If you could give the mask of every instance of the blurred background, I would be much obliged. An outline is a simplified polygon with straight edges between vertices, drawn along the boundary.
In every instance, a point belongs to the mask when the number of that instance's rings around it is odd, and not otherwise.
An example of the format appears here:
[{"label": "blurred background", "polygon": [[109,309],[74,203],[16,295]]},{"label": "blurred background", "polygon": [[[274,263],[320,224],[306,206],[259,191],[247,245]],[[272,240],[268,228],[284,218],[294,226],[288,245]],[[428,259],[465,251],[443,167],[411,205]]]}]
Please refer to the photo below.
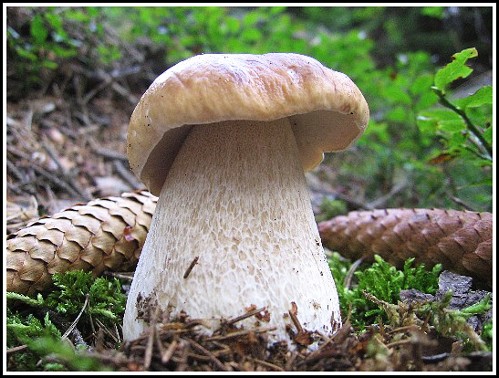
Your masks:
[{"label": "blurred background", "polygon": [[[475,102],[467,108],[465,116],[441,105],[432,87],[435,73],[452,61],[453,54],[474,47],[478,54],[467,62],[472,72],[465,78],[453,81],[446,96],[457,101],[491,84],[494,64],[492,43],[494,7],[490,6],[464,7],[206,7],[202,6],[154,7],[43,7],[7,6],[6,11],[7,90],[4,98],[6,109],[6,189],[9,224],[13,231],[32,216],[50,214],[72,204],[144,187],[130,174],[126,157],[126,135],[129,117],[143,92],[160,73],[183,59],[202,53],[241,53],[294,52],[314,57],[325,65],[348,75],[362,91],[370,106],[371,119],[366,132],[349,151],[326,155],[323,164],[307,175],[317,219],[321,220],[355,209],[406,207],[446,208],[492,211],[492,156],[482,144],[492,145],[492,98]],[[484,136],[479,140],[469,133],[468,120]]]}]

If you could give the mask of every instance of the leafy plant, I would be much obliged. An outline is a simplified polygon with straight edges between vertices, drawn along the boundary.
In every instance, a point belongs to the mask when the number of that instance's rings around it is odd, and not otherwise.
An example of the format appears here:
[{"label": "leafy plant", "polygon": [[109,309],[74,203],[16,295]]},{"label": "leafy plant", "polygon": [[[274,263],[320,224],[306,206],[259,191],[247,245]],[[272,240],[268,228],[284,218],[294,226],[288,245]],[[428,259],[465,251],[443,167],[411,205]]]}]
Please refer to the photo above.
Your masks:
[{"label": "leafy plant", "polygon": [[428,129],[440,136],[445,150],[431,159],[450,159],[458,157],[477,161],[479,166],[490,166],[492,162],[492,131],[491,122],[492,86],[483,86],[474,93],[459,99],[451,99],[447,88],[457,80],[468,77],[473,71],[466,63],[470,59],[476,57],[478,53],[475,48],[469,48],[453,55],[453,61],[435,73],[433,91],[437,94],[439,102],[443,107],[422,111],[418,119],[420,128],[425,131]]},{"label": "leafy plant", "polygon": [[431,88],[438,98],[439,107],[434,107],[418,112],[418,126],[423,134],[435,134],[439,139],[441,148],[434,150],[426,160],[435,165],[447,166],[452,163],[454,169],[445,171],[451,178],[453,185],[450,191],[455,198],[461,194],[471,196],[470,200],[487,204],[486,208],[490,212],[492,179],[491,174],[492,158],[492,87],[487,85],[481,87],[473,93],[463,98],[454,98],[449,88],[459,80],[468,77],[474,70],[467,65],[469,59],[477,57],[478,51],[474,48],[469,48],[453,55],[453,61],[437,71],[434,77],[434,84]]}]

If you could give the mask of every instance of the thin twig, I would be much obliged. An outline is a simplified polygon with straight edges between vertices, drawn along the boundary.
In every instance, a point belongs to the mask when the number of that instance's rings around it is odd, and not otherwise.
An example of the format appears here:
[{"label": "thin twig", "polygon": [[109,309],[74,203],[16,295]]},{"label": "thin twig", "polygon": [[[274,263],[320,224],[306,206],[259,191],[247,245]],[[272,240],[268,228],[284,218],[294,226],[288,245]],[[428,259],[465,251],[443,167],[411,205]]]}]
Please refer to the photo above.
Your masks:
[{"label": "thin twig", "polygon": [[54,184],[67,191],[67,192],[75,197],[80,198],[86,201],[90,201],[92,199],[81,190],[72,185],[65,181],[61,180],[56,176],[55,176],[44,169],[36,165],[32,165],[32,167],[35,171],[49,180]]},{"label": "thin twig", "polygon": [[62,336],[61,339],[66,339],[76,326],[85,310],[88,305],[89,301],[89,294],[87,294],[85,300],[85,301],[78,315],[71,325],[70,326]]},{"label": "thin twig", "polygon": [[102,274],[109,276],[114,277],[121,279],[127,280],[128,281],[132,281],[133,279],[133,274],[131,273],[120,273],[114,272],[106,271]]},{"label": "thin twig", "polygon": [[102,82],[91,90],[80,100],[80,104],[82,105],[86,105],[96,94],[107,87],[112,83],[113,79],[111,76],[106,76],[108,77],[105,77],[103,82]]},{"label": "thin twig", "polygon": [[351,264],[350,268],[345,276],[343,286],[346,288],[350,289],[352,282],[353,277],[355,272],[360,265],[363,261],[365,257],[361,257]]},{"label": "thin twig", "polygon": [[144,357],[144,365],[143,363],[144,370],[148,370],[150,366],[152,360],[153,352],[153,344],[156,334],[156,324],[159,317],[160,311],[159,305],[154,311],[151,318],[149,330]]},{"label": "thin twig", "polygon": [[[52,174],[43,168],[33,163],[30,167],[36,172],[41,175],[47,179],[51,182],[75,197],[78,197],[86,201],[90,201],[91,198],[87,195],[79,188],[74,183],[70,183],[64,180],[62,180],[58,177]],[[7,151],[29,162],[29,161],[33,160],[28,155],[14,147],[8,145]]]},{"label": "thin twig", "polygon": [[180,348],[182,348],[184,352],[183,351],[177,360],[174,356],[172,359],[173,360],[177,362],[177,370],[180,371],[184,371],[189,369],[188,356],[191,345],[190,343],[183,339],[181,339],[180,342]]},{"label": "thin twig", "polygon": [[66,175],[67,173],[63,166],[61,164],[59,160],[59,158],[53,148],[46,143],[42,142],[41,146],[47,153],[52,160],[56,165],[58,170],[61,174]]},{"label": "thin twig", "polygon": [[221,356],[229,354],[230,355],[233,351],[229,345],[216,341],[211,341],[211,343],[219,348],[221,348],[215,351],[213,351],[213,354],[218,357]]},{"label": "thin twig", "polygon": [[143,364],[144,370],[148,370],[150,366],[152,360],[153,350],[153,343],[155,336],[156,331],[155,322],[150,324],[152,325],[149,328],[149,332],[145,351],[144,358],[144,362]]},{"label": "thin twig", "polygon": [[[100,330],[102,330],[111,338],[112,338],[115,343],[118,343],[119,341],[115,334],[112,333],[104,323],[97,318],[96,320],[96,324],[98,325]],[[118,334],[117,332],[116,334]]]},{"label": "thin twig", "polygon": [[22,345],[10,348],[6,350],[6,353],[9,354],[24,350],[28,348],[29,347],[25,344]]},{"label": "thin twig", "polygon": [[92,90],[85,95],[86,96],[81,99],[81,103],[84,104],[88,103],[96,94],[104,89],[109,86],[116,92],[124,97],[132,104],[134,105],[137,103],[138,99],[133,95],[125,88],[116,81],[118,78],[137,73],[140,71],[140,67],[136,66],[120,71],[114,70],[111,74],[99,69],[93,75],[87,75],[90,76],[97,76],[102,82]]},{"label": "thin twig", "polygon": [[20,170],[18,170],[16,166],[9,160],[7,160],[7,171],[10,173],[14,174],[21,183],[22,184],[26,184],[28,181],[25,175],[22,174]]},{"label": "thin twig", "polygon": [[299,334],[303,332],[303,329],[297,317],[297,307],[295,302],[291,302],[292,306],[292,307],[288,312],[290,316],[292,321],[296,328]]},{"label": "thin twig", "polygon": [[195,341],[191,339],[189,339],[191,346],[192,346],[199,351],[206,355],[220,370],[227,371],[231,370],[226,367],[221,361],[208,350],[199,344]]},{"label": "thin twig", "polygon": [[465,210],[474,211],[474,208],[471,206],[467,204],[462,200],[459,198],[455,196],[450,196],[451,200],[453,201],[464,208]]},{"label": "thin twig", "polygon": [[266,307],[263,307],[249,311],[244,314],[231,319],[227,321],[228,326],[229,325],[233,325],[235,323],[245,319],[253,316],[260,313],[260,312],[265,311]]},{"label": "thin twig", "polygon": [[401,333],[406,331],[410,331],[415,332],[419,331],[421,329],[419,327],[413,324],[412,324],[410,325],[409,325],[398,327],[394,329],[390,330],[386,332],[387,335]]},{"label": "thin twig", "polygon": [[347,203],[352,209],[369,210],[374,210],[368,206],[370,205],[368,205],[360,202],[343,194],[331,189],[318,188],[314,188],[314,192],[319,194],[326,195],[330,195],[343,201]]},{"label": "thin twig", "polygon": [[237,337],[251,333],[264,333],[276,330],[276,327],[271,327],[265,328],[261,328],[244,330],[232,332],[225,335],[219,335],[213,336],[206,338],[206,341],[219,341],[229,339],[236,337]]},{"label": "thin twig", "polygon": [[371,201],[365,205],[366,208],[371,209],[381,208],[385,207],[387,201],[393,198],[400,192],[404,190],[408,185],[406,180],[403,181],[395,185],[394,185],[388,193],[379,197],[372,201]]},{"label": "thin twig", "polygon": [[127,157],[123,154],[107,148],[99,146],[93,139],[90,138],[87,140],[93,152],[105,158],[107,158],[115,160],[119,160],[127,162],[128,161]]},{"label": "thin twig", "polygon": [[184,279],[188,278],[189,275],[192,270],[197,263],[199,259],[199,256],[196,256],[191,263],[185,272],[183,276],[183,280]]},{"label": "thin twig", "polygon": [[284,369],[272,363],[262,360],[254,358],[253,361],[259,364],[277,371],[284,371]]},{"label": "thin twig", "polygon": [[293,366],[294,366],[296,358],[297,358],[298,354],[294,353],[292,353],[288,360],[286,362],[284,370],[287,371],[291,371]]},{"label": "thin twig", "polygon": [[167,364],[173,355],[175,351],[178,344],[177,340],[173,340],[170,344],[168,348],[164,351],[161,356],[161,360],[162,364]]},{"label": "thin twig", "polygon": [[139,99],[128,91],[128,90],[118,83],[114,81],[111,85],[112,89],[119,94],[125,98],[130,104],[135,106],[137,103]]},{"label": "thin twig", "polygon": [[130,170],[131,169],[126,168],[121,160],[115,160],[117,159],[113,160],[113,166],[115,170],[119,175],[122,178],[129,184],[129,186],[135,190],[144,188],[144,184],[142,184]]}]

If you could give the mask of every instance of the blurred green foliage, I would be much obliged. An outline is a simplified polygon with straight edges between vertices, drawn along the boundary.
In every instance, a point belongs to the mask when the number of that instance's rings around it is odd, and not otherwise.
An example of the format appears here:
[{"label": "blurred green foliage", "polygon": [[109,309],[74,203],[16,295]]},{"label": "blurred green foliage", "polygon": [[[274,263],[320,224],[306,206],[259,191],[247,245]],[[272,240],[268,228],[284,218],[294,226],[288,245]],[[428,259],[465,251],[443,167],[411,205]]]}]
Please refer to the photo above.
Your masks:
[{"label": "blurred green foliage", "polygon": [[334,217],[340,215],[344,214],[348,212],[346,203],[342,200],[334,199],[324,198],[320,205],[320,212],[315,218],[317,222],[325,221]]},{"label": "blurred green foliage", "polygon": [[[294,52],[312,56],[330,68],[341,71],[350,76],[363,92],[370,106],[371,120],[365,135],[348,151],[326,157],[325,164],[330,164],[336,171],[334,186],[344,185],[347,191],[355,192],[354,183],[361,183],[364,189],[355,202],[370,202],[387,195],[402,182],[404,187],[383,202],[383,207],[423,207],[464,208],[480,211],[492,211],[492,87],[482,87],[465,98],[453,99],[453,92],[473,71],[472,64],[483,69],[491,52],[487,31],[492,15],[487,7],[467,8],[445,7],[257,7],[183,6],[149,7],[25,7],[29,32],[23,33],[13,10],[7,19],[8,63],[13,78],[20,78],[30,88],[66,62],[77,59],[91,69],[97,67],[110,71],[118,63],[126,66],[127,44],[155,50],[160,55],[144,56],[143,65],[155,59],[155,65],[163,70],[192,55],[203,53],[241,53]],[[478,19],[482,24],[475,40],[462,33],[463,26],[476,25]],[[450,63],[452,55],[460,51],[475,51],[465,58],[461,55]],[[476,128],[473,132],[468,121]],[[124,43],[117,45],[116,38]],[[480,64],[472,62],[481,58]]]},{"label": "blurred green foliage", "polygon": [[14,18],[23,16],[29,19],[28,24],[19,29],[14,25],[7,24],[8,60],[9,64],[24,81],[27,88],[32,86],[43,85],[44,72],[60,68],[64,63],[76,58],[91,67],[98,63],[107,64],[122,57],[117,47],[110,43],[106,43],[104,36],[106,32],[104,28],[105,18],[101,8],[90,7],[84,8],[39,7],[37,8],[23,8],[26,14],[15,14]]}]

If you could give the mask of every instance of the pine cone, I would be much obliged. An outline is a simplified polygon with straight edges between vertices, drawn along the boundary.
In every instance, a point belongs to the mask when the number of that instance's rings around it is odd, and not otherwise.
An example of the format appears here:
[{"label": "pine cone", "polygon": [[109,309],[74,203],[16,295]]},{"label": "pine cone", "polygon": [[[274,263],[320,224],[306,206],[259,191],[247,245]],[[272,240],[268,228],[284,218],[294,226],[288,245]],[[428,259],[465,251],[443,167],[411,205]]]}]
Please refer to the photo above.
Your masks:
[{"label": "pine cone", "polygon": [[83,269],[97,275],[106,270],[133,270],[138,260],[142,246],[145,240],[156,204],[156,198],[147,191],[126,193],[119,197],[108,197],[91,201],[86,204],[78,204],[49,217],[43,217],[30,223],[24,228],[8,236],[6,256],[7,280],[7,290],[29,295],[46,290],[52,283],[52,274],[69,270]]},{"label": "pine cone", "polygon": [[388,210],[356,211],[319,223],[319,231],[324,246],[351,259],[365,258],[370,261],[376,253],[395,266],[401,267],[406,259],[414,256],[416,263],[423,263],[429,268],[440,262],[444,269],[476,278],[477,282],[492,287],[492,213],[466,211],[431,209],[386,209]]}]

